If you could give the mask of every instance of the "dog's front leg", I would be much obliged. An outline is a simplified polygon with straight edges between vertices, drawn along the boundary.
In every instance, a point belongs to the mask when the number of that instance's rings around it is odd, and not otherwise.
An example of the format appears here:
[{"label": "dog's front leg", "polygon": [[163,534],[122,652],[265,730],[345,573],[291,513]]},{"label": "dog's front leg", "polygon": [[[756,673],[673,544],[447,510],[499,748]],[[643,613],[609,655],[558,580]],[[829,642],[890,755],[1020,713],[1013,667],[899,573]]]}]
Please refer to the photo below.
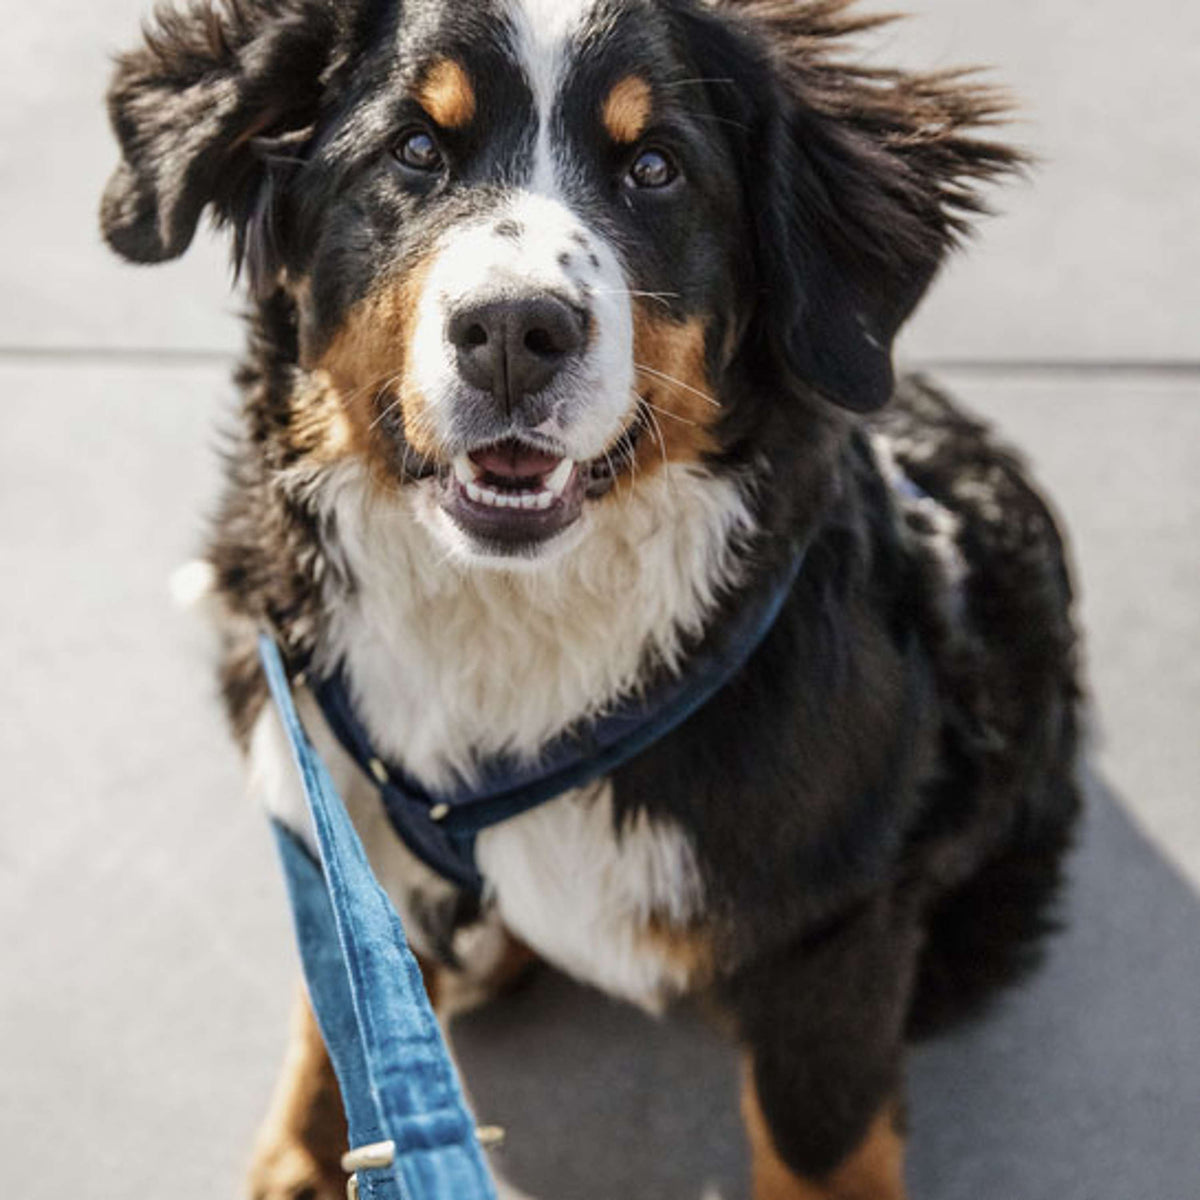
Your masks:
[{"label": "dog's front leg", "polygon": [[[268,1114],[259,1130],[248,1180],[248,1194],[251,1200],[343,1200],[347,1180],[339,1163],[347,1148],[347,1130],[338,1083],[304,987],[297,988],[288,1047]],[[487,938],[481,932],[475,940],[488,942],[486,961],[470,963],[476,974],[447,970],[415,952],[429,998],[436,1011],[444,1006],[450,1014],[513,985],[534,960],[531,952],[494,921],[487,923]]]},{"label": "dog's front leg", "polygon": [[[348,1147],[346,1122],[338,1082],[304,987],[299,985],[294,1002],[290,1034],[283,1066],[268,1113],[258,1133],[248,1180],[248,1194],[251,1200],[345,1200],[347,1179],[339,1164]],[[417,956],[431,1004],[438,1003],[439,970]]]},{"label": "dog's front leg", "polygon": [[831,932],[741,972],[730,987],[730,999],[740,1025],[747,1055],[742,1106],[751,1153],[755,1200],[905,1200],[900,1103],[902,1044],[919,940],[913,923],[885,897],[871,904]]},{"label": "dog's front leg", "polygon": [[248,1180],[248,1194],[252,1200],[343,1200],[346,1184],[339,1160],[347,1148],[347,1130],[339,1088],[325,1045],[310,1006],[306,991],[302,986],[297,989],[287,1050],[268,1114],[259,1130]]}]

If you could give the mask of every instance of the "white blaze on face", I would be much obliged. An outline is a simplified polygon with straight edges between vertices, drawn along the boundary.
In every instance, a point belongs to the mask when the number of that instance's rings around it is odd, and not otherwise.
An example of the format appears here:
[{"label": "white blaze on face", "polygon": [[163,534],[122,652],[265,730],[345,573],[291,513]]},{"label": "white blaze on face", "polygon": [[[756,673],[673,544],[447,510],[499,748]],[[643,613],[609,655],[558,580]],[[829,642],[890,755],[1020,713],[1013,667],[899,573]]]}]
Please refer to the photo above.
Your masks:
[{"label": "white blaze on face", "polygon": [[491,301],[551,294],[588,313],[589,335],[586,351],[547,385],[550,414],[536,429],[559,443],[570,458],[581,462],[601,456],[631,420],[634,403],[632,308],[625,273],[613,247],[575,213],[564,190],[565,157],[552,142],[552,113],[569,65],[571,42],[593,6],[592,0],[511,0],[509,16],[513,31],[513,50],[533,94],[537,128],[533,166],[526,184],[485,216],[448,230],[433,255],[422,288],[412,346],[410,381],[426,403],[437,442],[455,451],[456,416],[467,406],[489,403],[487,396],[469,387],[458,372],[456,351],[445,335],[452,314]]},{"label": "white blaze on face", "polygon": [[543,194],[555,195],[558,187],[560,167],[555,161],[551,139],[552,114],[565,72],[572,40],[595,7],[595,0],[509,0],[508,15],[514,31],[514,49],[534,98],[538,127],[532,189]]}]

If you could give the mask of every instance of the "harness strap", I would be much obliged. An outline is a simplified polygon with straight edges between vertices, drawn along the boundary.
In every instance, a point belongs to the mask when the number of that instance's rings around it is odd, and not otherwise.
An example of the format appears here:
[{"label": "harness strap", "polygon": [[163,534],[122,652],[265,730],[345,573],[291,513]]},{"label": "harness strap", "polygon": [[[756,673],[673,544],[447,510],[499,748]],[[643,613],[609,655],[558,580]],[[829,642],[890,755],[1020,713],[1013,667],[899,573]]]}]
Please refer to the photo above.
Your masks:
[{"label": "harness strap", "polygon": [[795,583],[805,557],[805,547],[797,546],[775,573],[745,595],[734,611],[691,656],[682,675],[666,675],[646,692],[626,696],[607,711],[566,731],[545,746],[534,761],[521,761],[503,753],[477,762],[474,779],[435,793],[425,789],[398,764],[386,762],[377,753],[355,705],[350,685],[341,666],[309,685],[329,727],[347,753],[379,790],[381,801],[399,837],[414,854],[440,875],[466,890],[477,893],[484,887],[474,858],[477,833],[607,775],[673,731],[724,687],[745,665],[773,627]]},{"label": "harness strap", "polygon": [[365,1200],[495,1200],[496,1194],[457,1078],[395,909],[374,877],[360,841],[324,765],[303,730],[278,648],[269,636],[259,636],[259,652],[269,686],[303,783],[320,856],[318,864],[291,831],[274,822],[309,994],[340,1085],[348,1120],[351,1145],[359,1148],[392,1141],[394,1160],[358,1170],[358,1194]]}]

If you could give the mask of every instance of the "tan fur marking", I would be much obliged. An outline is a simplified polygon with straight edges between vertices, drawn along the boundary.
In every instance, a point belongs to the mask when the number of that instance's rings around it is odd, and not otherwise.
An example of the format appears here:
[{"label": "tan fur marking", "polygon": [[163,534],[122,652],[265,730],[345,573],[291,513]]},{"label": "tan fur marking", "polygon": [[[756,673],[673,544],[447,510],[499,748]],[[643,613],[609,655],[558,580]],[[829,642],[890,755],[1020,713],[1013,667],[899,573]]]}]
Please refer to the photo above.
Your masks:
[{"label": "tan fur marking", "polygon": [[454,59],[444,58],[438,60],[424,73],[416,94],[417,100],[436,123],[444,128],[461,128],[470,122],[476,112],[476,98],[472,84],[463,66]]},{"label": "tan fur marking", "polygon": [[635,385],[639,394],[650,408],[647,434],[642,438],[637,457],[637,470],[653,470],[657,461],[695,461],[718,449],[712,430],[720,416],[720,407],[706,369],[704,323],[696,317],[680,324],[652,314],[642,301],[637,303],[634,316]]},{"label": "tan fur marking", "polygon": [[500,995],[518,985],[532,967],[539,961],[535,952],[522,941],[506,931],[504,952],[485,977],[485,984],[494,995]]},{"label": "tan fur marking", "polygon": [[417,962],[428,999],[435,1013],[439,1013],[443,1000],[443,979],[444,971],[438,964],[429,960],[423,955],[413,951],[413,955]]},{"label": "tan fur marking", "polygon": [[649,84],[642,77],[630,75],[620,80],[611,90],[604,102],[602,110],[602,121],[609,136],[617,143],[628,144],[638,141],[648,125],[652,109],[652,94]]},{"label": "tan fur marking", "polygon": [[889,1104],[876,1117],[858,1147],[828,1176],[818,1181],[804,1179],[796,1175],[780,1158],[760,1106],[753,1080],[752,1065],[747,1061],[743,1075],[742,1112],[751,1152],[754,1200],[905,1200],[906,1192],[903,1180],[903,1141],[896,1127],[894,1108]]},{"label": "tan fur marking", "polygon": [[346,447],[369,458],[378,478],[385,479],[395,471],[394,450],[381,425],[381,416],[391,405],[399,405],[406,439],[418,454],[436,455],[426,400],[411,382],[406,369],[419,301],[429,265],[420,263],[400,277],[387,281],[353,307],[341,329],[315,363],[305,363],[315,378],[323,375],[336,391],[347,423]]},{"label": "tan fur marking", "polygon": [[248,1180],[249,1195],[255,1200],[283,1200],[302,1194],[307,1187],[318,1200],[345,1195],[345,1177],[339,1162],[349,1143],[337,1082],[306,994],[301,986],[294,1002],[290,1037],[283,1067],[268,1114],[259,1131]]},{"label": "tan fur marking", "polygon": [[291,446],[304,454],[310,461],[324,465],[334,462],[352,452],[356,441],[354,429],[340,395],[329,373],[319,369],[306,375],[289,398],[293,415],[289,430]]},{"label": "tan fur marking", "polygon": [[439,1001],[438,1012],[443,1024],[448,1023],[458,1016],[471,1011],[518,987],[539,961],[535,952],[523,942],[504,929],[504,944],[499,956],[482,974],[475,974],[473,963],[465,973],[441,967],[437,975]]},{"label": "tan fur marking", "polygon": [[685,973],[691,987],[702,986],[713,978],[716,962],[716,954],[710,931],[700,926],[682,927],[657,917],[651,917],[644,934],[646,944],[664,956],[672,967]]}]

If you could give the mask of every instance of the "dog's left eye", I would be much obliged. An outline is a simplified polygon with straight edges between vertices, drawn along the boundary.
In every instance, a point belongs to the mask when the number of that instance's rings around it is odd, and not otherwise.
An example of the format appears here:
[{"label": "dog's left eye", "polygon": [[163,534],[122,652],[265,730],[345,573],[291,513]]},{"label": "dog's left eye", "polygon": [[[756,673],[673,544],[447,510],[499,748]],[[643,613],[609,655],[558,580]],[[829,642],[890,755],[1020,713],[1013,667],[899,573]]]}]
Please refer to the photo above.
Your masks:
[{"label": "dog's left eye", "polygon": [[629,185],[641,189],[658,189],[667,187],[678,177],[679,171],[673,160],[663,151],[653,148],[649,148],[642,151],[632,163],[627,173],[626,180]]},{"label": "dog's left eye", "polygon": [[402,165],[412,170],[424,173],[432,173],[442,169],[443,161],[441,153],[433,137],[424,129],[414,129],[403,135],[393,148],[392,154]]}]

